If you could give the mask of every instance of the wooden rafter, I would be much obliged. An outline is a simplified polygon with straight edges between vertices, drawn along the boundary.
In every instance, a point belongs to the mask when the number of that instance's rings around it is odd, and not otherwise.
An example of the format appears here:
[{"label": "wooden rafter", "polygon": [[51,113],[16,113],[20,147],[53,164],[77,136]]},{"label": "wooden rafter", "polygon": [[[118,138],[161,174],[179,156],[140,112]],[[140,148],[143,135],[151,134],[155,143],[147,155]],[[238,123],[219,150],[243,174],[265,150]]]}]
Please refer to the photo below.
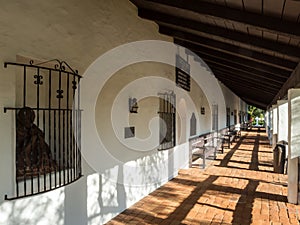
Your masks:
[{"label": "wooden rafter", "polygon": [[179,44],[191,50],[196,52],[200,52],[203,54],[207,55],[212,56],[219,59],[228,60],[242,65],[246,65],[247,67],[254,68],[258,70],[266,72],[280,76],[286,78],[290,76],[291,72],[287,70],[279,68],[277,68],[273,66],[264,64],[253,60],[227,53],[216,50],[202,46],[194,44],[183,42],[185,41],[176,40],[175,38],[174,43]]},{"label": "wooden rafter", "polygon": [[292,72],[298,63],[292,61],[280,58],[259,52],[247,49],[242,47],[212,39],[207,38],[187,32],[176,30],[172,28],[165,26],[161,25],[159,28],[160,33],[171,36],[178,40],[182,40],[186,42],[197,43],[198,45],[202,45],[210,48],[222,50],[226,52],[230,52],[233,54],[240,55],[244,57],[251,58],[254,60],[287,70]]},{"label": "wooden rafter", "polygon": [[212,35],[217,36],[224,38],[228,40],[232,40],[243,44],[245,43],[254,46],[284,54],[296,57],[300,57],[300,48],[281,43],[270,40],[263,39],[259,37],[232,30],[227,29],[223,27],[202,23],[202,22],[180,17],[174,15],[168,14],[146,9],[138,9],[138,15],[143,18],[156,21],[158,23],[169,24],[178,27],[182,29],[190,29],[195,31],[202,32]]},{"label": "wooden rafter", "polygon": [[148,1],[157,3],[172,7],[169,9],[174,11],[174,7],[176,8],[211,16],[223,19],[234,21],[245,25],[249,25],[270,31],[275,31],[278,33],[295,36],[300,36],[299,24],[295,22],[285,21],[280,18],[249,12],[222,6],[217,4],[210,3],[205,1],[193,0],[184,0],[186,1],[178,0],[148,0]]},{"label": "wooden rafter", "polygon": [[233,61],[222,59],[217,58],[209,55],[207,55],[201,52],[196,52],[203,60],[208,62],[215,63],[219,65],[227,66],[229,68],[235,68],[240,70],[244,72],[248,72],[248,73],[260,75],[262,77],[267,77],[272,78],[275,80],[279,80],[285,82],[288,78],[287,76],[283,76],[278,74],[274,74],[256,69],[257,68],[252,68],[246,65],[244,65],[237,63]]},{"label": "wooden rafter", "polygon": [[242,83],[246,83],[252,85],[254,85],[258,87],[265,88],[274,92],[277,93],[278,89],[280,86],[278,85],[270,84],[270,82],[263,81],[259,82],[258,83],[256,79],[251,79],[251,77],[245,77],[234,74],[230,71],[225,71],[215,68],[212,69],[212,70],[217,78],[222,77],[229,79],[227,80],[229,81],[233,79]]},{"label": "wooden rafter", "polygon": [[209,64],[208,64],[211,69],[213,72],[218,71],[222,72],[224,75],[224,73],[230,75],[234,79],[240,78],[241,79],[258,82],[264,85],[267,85],[277,89],[277,90],[282,86],[283,82],[272,82],[272,80],[261,77],[257,77],[253,74],[250,75],[246,73],[242,73],[241,71],[238,71],[230,69],[231,70],[226,69],[226,67],[221,67],[217,65]]},{"label": "wooden rafter", "polygon": [[[129,0],[137,6],[138,14],[141,18],[155,21],[159,28],[159,33],[170,36],[174,39],[174,43],[187,48],[186,53],[201,63],[205,62],[219,80],[236,94],[248,103],[262,108],[266,108],[270,104],[283,96],[289,87],[294,87],[296,82],[300,83],[299,74],[300,48],[300,37],[299,20],[294,22],[288,19],[291,13],[291,9],[285,12],[285,17],[273,15],[264,11],[251,12],[246,8],[241,9],[233,8],[217,3],[217,1],[197,0]],[[257,1],[251,5],[257,8],[261,8]]]}]

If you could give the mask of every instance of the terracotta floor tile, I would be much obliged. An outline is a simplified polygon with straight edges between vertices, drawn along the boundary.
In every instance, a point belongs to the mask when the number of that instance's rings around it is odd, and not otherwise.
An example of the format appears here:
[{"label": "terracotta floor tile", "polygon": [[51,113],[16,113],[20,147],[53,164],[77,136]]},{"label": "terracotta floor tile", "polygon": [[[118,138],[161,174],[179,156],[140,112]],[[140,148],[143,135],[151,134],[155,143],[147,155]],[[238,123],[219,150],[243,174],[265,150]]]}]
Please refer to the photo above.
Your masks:
[{"label": "terracotta floor tile", "polygon": [[223,225],[236,224],[248,225],[252,224],[259,225],[299,224],[299,218],[300,206],[287,203],[287,176],[283,174],[279,174],[273,173],[272,160],[273,162],[273,152],[264,130],[258,130],[254,128],[252,131],[242,132],[242,137],[233,144],[230,149],[225,149],[224,154],[218,154],[216,159],[204,170],[194,166],[192,168],[179,171],[178,176],[161,187],[107,223],[107,225],[138,224],[180,225],[225,224]]}]

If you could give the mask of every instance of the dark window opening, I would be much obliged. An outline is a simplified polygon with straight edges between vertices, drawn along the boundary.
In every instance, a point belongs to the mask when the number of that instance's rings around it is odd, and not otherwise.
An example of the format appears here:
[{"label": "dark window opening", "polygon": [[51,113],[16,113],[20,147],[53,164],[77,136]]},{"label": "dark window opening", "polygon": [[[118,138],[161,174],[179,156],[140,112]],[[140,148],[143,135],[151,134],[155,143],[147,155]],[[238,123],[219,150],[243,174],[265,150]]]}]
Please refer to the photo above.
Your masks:
[{"label": "dark window opening", "polygon": [[228,106],[226,109],[226,127],[229,127],[230,125],[230,109]]},{"label": "dark window opening", "polygon": [[242,124],[243,122],[243,112],[241,111],[239,111],[239,123]]},{"label": "dark window opening", "polygon": [[237,110],[234,110],[234,124],[237,124]]}]

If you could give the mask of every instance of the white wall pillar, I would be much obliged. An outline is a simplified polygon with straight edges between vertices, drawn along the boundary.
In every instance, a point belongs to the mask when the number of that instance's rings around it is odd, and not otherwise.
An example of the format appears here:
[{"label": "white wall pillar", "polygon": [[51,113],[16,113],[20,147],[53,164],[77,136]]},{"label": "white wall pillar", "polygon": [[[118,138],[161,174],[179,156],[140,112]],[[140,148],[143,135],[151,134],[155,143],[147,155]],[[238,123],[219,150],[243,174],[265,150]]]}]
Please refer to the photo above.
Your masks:
[{"label": "white wall pillar", "polygon": [[268,133],[269,131],[268,136],[270,142],[270,145],[272,145],[273,133],[273,111],[271,107],[269,110],[269,128]]},{"label": "white wall pillar", "polygon": [[278,141],[288,141],[288,101],[286,100],[279,100],[277,103],[278,107],[278,111],[277,130],[278,135],[277,137]]},{"label": "white wall pillar", "polygon": [[268,136],[269,141],[270,139],[270,124],[269,117],[270,113],[268,109],[265,113],[265,123],[266,133]]},{"label": "white wall pillar", "polygon": [[273,105],[272,108],[272,113],[273,117],[272,122],[273,127],[272,140],[272,147],[274,148],[276,144],[278,139],[277,140],[278,132],[278,107],[277,105]]},{"label": "white wall pillar", "polygon": [[288,143],[289,141],[288,150],[288,201],[291,203],[298,204],[298,192],[299,194],[298,185],[299,187],[298,180],[298,159],[300,155],[300,128],[299,130],[300,124],[300,89],[290,89],[288,92]]},{"label": "white wall pillar", "polygon": [[269,111],[266,111],[265,116],[265,126],[268,127],[269,125]]}]

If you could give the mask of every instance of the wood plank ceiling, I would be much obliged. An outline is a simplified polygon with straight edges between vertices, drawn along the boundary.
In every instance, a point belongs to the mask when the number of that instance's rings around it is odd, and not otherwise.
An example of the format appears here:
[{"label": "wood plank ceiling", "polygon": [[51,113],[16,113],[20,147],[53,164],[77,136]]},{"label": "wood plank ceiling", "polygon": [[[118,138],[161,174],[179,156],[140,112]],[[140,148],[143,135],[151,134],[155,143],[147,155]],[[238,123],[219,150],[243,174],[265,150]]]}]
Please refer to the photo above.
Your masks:
[{"label": "wood plank ceiling", "polygon": [[249,104],[265,109],[276,101],[275,97],[283,85],[291,75],[300,61],[300,0],[294,0],[129,0],[138,7],[138,17],[154,21],[159,25],[159,33],[173,37],[175,43],[190,49],[201,57],[209,66],[218,80],[224,84]]}]

